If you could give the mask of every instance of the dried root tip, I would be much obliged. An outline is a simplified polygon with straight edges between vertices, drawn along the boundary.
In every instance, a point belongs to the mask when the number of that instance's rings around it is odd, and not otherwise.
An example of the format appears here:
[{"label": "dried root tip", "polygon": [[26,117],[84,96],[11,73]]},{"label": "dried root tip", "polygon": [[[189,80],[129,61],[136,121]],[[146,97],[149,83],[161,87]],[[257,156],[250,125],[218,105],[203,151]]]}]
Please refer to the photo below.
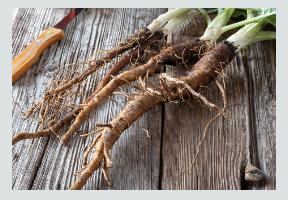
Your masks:
[{"label": "dried root tip", "polygon": [[149,131],[143,128],[141,129],[143,130],[147,133],[147,137],[149,137],[150,139]]},{"label": "dried root tip", "polygon": [[17,135],[12,138],[12,145],[13,145],[18,142],[25,139],[29,139],[42,137],[49,136],[51,133],[52,132],[48,129],[44,129],[46,130],[40,131],[29,133],[21,133]]},{"label": "dried root tip", "polygon": [[112,186],[112,184],[109,180],[108,171],[107,162],[106,164],[106,160],[104,157],[104,167],[101,166],[103,165],[100,166],[102,171],[103,171],[104,176],[106,183],[110,186]]},{"label": "dried root tip", "polygon": [[78,176],[82,174],[80,173],[88,167],[86,166],[84,166],[81,170],[76,172],[76,174],[71,174],[74,176]]},{"label": "dried root tip", "polygon": [[263,176],[261,170],[260,170],[256,167],[252,165],[248,165],[247,167],[246,165],[245,174],[245,180],[251,182],[257,182],[261,180]]},{"label": "dried root tip", "polygon": [[80,114],[78,114],[75,120],[66,133],[62,136],[62,141],[60,142],[64,145],[66,145],[68,140],[70,137],[76,130],[80,125],[84,116]]},{"label": "dried root tip", "polygon": [[68,138],[66,134],[62,136],[61,144],[66,146],[67,144],[68,139],[70,136],[69,134]]},{"label": "dried root tip", "polygon": [[54,128],[48,127],[53,134],[58,138],[61,138],[61,136],[56,133],[53,129]]},{"label": "dried root tip", "polygon": [[104,150],[103,151],[104,155],[107,165],[106,164],[107,168],[112,168],[114,165],[111,159],[109,152],[109,150],[106,145],[106,143],[104,140]]},{"label": "dried root tip", "polygon": [[[208,122],[204,130],[203,136],[197,147],[197,150],[196,155],[195,155],[191,165],[190,164],[189,174],[192,174],[192,168],[195,163],[198,156],[200,152],[200,148],[205,139],[207,135],[208,130],[210,126],[217,118],[221,116],[221,113],[218,113],[213,119]],[[223,110],[227,109],[226,108],[225,106]]]},{"label": "dried root tip", "polygon": [[52,127],[52,126],[56,121],[55,120],[51,120],[48,124],[48,127],[52,134],[53,133],[57,138],[61,138],[61,136],[56,133]]},{"label": "dried root tip", "polygon": [[160,77],[159,81],[160,79],[160,83],[162,87],[166,92],[170,92],[170,89],[166,82],[164,81],[161,75],[158,77]]},{"label": "dried root tip", "polygon": [[[20,108],[20,112],[23,116],[26,112],[28,112],[32,109],[27,110],[29,111],[23,112],[21,106],[16,102],[11,102],[16,105]],[[35,105],[34,104],[34,106],[35,106]]]},{"label": "dried root tip", "polygon": [[[99,133],[93,141],[89,148],[88,149],[85,153],[85,154],[83,158],[83,166],[86,166],[87,164],[87,159],[89,154],[93,148],[96,144],[99,139],[102,135],[102,133],[103,132]],[[99,131],[98,129],[97,131]]]},{"label": "dried root tip", "polygon": [[192,169],[195,163],[200,151],[198,149],[197,152],[195,156],[194,157],[189,169],[189,175],[193,174],[192,173]]},{"label": "dried root tip", "polygon": [[143,82],[143,77],[141,76],[138,77],[138,82],[139,82],[143,89],[144,91],[146,89],[146,85],[144,81]]},{"label": "dried root tip", "polygon": [[41,101],[36,104],[34,104],[34,106],[27,111],[25,112],[27,113],[25,119],[24,117],[23,121],[27,119],[32,115],[34,111],[40,104],[41,103],[43,102]]},{"label": "dried root tip", "polygon": [[[51,96],[48,96],[46,102],[47,100],[47,103],[44,114],[42,116],[42,112],[40,117],[42,122],[42,126],[41,130],[44,130],[45,119],[48,113],[49,109]],[[43,103],[44,105],[45,100]],[[44,108],[44,107],[45,106],[41,107]]]},{"label": "dried root tip", "polygon": [[78,178],[69,189],[70,190],[79,190],[85,185],[87,181],[92,175],[100,166],[104,158],[103,150],[103,146],[104,146],[103,142],[98,142],[96,147],[96,151],[95,151],[93,156],[89,163],[81,173]]},{"label": "dried root tip", "polygon": [[109,97],[110,100],[116,103],[118,102],[112,98],[112,94],[113,95],[112,93]]},{"label": "dried root tip", "polygon": [[222,95],[223,105],[224,103],[223,111],[225,111],[227,107],[227,99],[225,89],[224,90],[225,86],[225,82],[223,82],[224,84],[224,88],[223,87],[217,79],[215,79],[215,82],[220,90]]},{"label": "dried root tip", "polygon": [[41,121],[42,125],[42,129],[43,127],[43,118],[44,106],[47,100],[47,97],[45,96],[41,105],[41,107],[39,113],[39,117]]}]

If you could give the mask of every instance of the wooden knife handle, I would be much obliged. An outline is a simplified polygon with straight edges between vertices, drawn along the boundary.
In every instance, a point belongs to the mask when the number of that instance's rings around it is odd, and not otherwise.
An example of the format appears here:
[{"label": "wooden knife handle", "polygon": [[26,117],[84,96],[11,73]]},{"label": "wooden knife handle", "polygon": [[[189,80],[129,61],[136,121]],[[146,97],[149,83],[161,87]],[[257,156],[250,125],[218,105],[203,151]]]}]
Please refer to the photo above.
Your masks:
[{"label": "wooden knife handle", "polygon": [[50,27],[27,47],[15,57],[12,61],[12,84],[23,74],[32,66],[35,64],[38,58],[46,48],[47,48],[54,43],[60,40],[64,37],[64,33],[62,30]]}]

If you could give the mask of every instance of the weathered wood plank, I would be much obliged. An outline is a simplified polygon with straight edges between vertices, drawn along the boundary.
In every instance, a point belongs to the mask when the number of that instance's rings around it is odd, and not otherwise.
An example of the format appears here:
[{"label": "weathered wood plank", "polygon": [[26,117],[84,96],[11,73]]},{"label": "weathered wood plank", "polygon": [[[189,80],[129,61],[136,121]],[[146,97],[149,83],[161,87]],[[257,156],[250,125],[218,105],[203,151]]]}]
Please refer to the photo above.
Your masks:
[{"label": "weathered wood plank", "polygon": [[[268,42],[257,44],[250,46],[248,52],[248,64],[244,62],[243,57],[241,53],[236,57],[225,71],[226,76],[225,80],[228,104],[240,104],[227,109],[229,120],[223,118],[216,120],[210,128],[206,139],[201,148],[201,152],[193,168],[192,175],[187,174],[189,167],[197,150],[197,146],[201,139],[205,125],[217,114],[205,107],[201,107],[199,103],[194,99],[189,102],[192,108],[185,102],[177,104],[170,103],[165,105],[163,124],[164,122],[162,150],[163,166],[162,164],[163,174],[161,184],[161,189],[205,189],[209,190],[220,189],[275,189],[276,172],[275,151],[276,144],[275,137],[276,131],[275,122],[275,118],[268,109],[272,102],[276,99],[275,86],[275,48]],[[204,20],[200,18],[187,22],[173,32],[168,38],[168,42],[170,45],[186,41],[187,37],[197,38],[203,34],[206,26]],[[250,156],[251,162],[263,172],[264,178],[260,183],[254,184],[249,184],[241,179],[245,165]],[[204,93],[210,101],[219,106],[223,105],[220,92],[215,83],[211,83],[208,88]],[[184,66],[176,71],[167,67],[167,72],[182,76],[185,70]],[[192,63],[189,67],[193,67]]]},{"label": "weathered wood plank", "polygon": [[276,190],[276,41],[265,41],[254,44],[249,47],[247,59],[247,66],[245,69],[249,75],[248,83],[249,87],[249,97],[251,125],[251,159],[256,163],[263,174],[264,178],[259,183],[252,185],[247,185],[248,188],[255,189]]},{"label": "weathered wood plank", "polygon": [[[188,169],[195,154],[197,145],[201,138],[206,123],[216,115],[215,111],[210,112],[207,108],[199,106],[199,102],[193,100],[189,102],[193,108],[185,103],[174,104],[170,102],[163,107],[157,107],[144,115],[140,121],[140,129],[135,123],[124,133],[110,152],[115,166],[109,171],[110,179],[114,185],[110,188],[106,184],[100,169],[90,178],[83,189],[276,189],[276,118],[273,113],[274,103],[276,99],[276,61],[275,42],[262,42],[249,47],[247,60],[240,53],[225,71],[227,75],[225,79],[228,104],[240,103],[228,109],[229,120],[219,119],[212,125],[193,170],[192,176],[188,176]],[[133,33],[149,23],[167,9],[88,9],[67,27],[66,35],[60,42],[53,45],[44,52],[36,64],[23,75],[13,86],[13,92],[12,101],[17,102],[23,107],[38,98],[43,97],[43,89],[49,80],[53,71],[64,64],[88,60],[95,52],[101,49],[109,49],[112,42],[117,42],[127,35]],[[38,140],[26,140],[18,143],[12,147],[12,189],[68,189],[76,178],[71,175],[81,169],[82,155],[95,136],[80,139],[76,133],[70,139],[67,147],[61,145],[59,140],[53,135],[42,139],[30,147],[27,147]],[[71,9],[12,9],[12,57],[16,55],[29,44],[48,27],[52,26],[69,13]],[[95,129],[94,123],[108,122],[117,116],[126,101],[122,96],[114,96],[118,103],[105,100],[91,113],[90,118],[85,120],[79,129],[83,134]],[[173,44],[184,42],[188,38],[196,38],[202,34],[206,27],[204,20],[200,17],[183,24],[169,36],[168,43]],[[23,121],[18,106],[12,105],[12,126],[13,136],[21,132],[31,132],[41,129],[37,121]],[[264,178],[260,183],[250,184],[240,179],[244,172],[239,169],[246,164],[247,158],[251,158],[251,162],[263,172]],[[213,82],[204,93],[210,101],[222,107],[221,94]],[[166,71],[182,75],[186,67],[178,66],[176,73],[169,66]],[[148,129],[151,137],[147,139],[146,134],[141,128]],[[95,82],[91,87],[95,87],[97,77],[93,77],[88,81]],[[99,77],[104,76],[105,70],[98,72]],[[125,92],[130,92],[130,88],[123,88]],[[161,129],[163,134],[161,148]],[[64,134],[64,129],[57,134]],[[160,166],[160,157],[163,162]],[[91,90],[84,97],[89,95]]]},{"label": "weathered wood plank", "polygon": [[[36,38],[38,37],[40,33],[58,22],[59,18],[63,18],[72,9],[65,9],[61,10],[55,9],[15,9],[14,12],[15,19],[12,23],[12,50],[12,57],[15,57],[19,53]],[[12,156],[13,160],[12,167],[12,188],[17,189],[30,189],[37,172],[37,170],[40,165],[48,140],[48,138],[44,138],[30,147],[28,146],[37,140],[28,140],[21,143],[17,144],[12,147]],[[35,65],[31,68],[18,80],[13,84],[12,99],[13,102],[17,102],[22,107],[24,107],[38,98],[43,97],[43,88],[49,79],[44,73],[43,67],[48,60],[51,60],[59,43],[55,43],[46,50],[43,53]],[[12,130],[13,136],[21,132],[32,132],[39,129],[39,125],[37,121],[22,122],[22,117],[19,108],[15,104],[12,108]]]},{"label": "weathered wood plank", "polygon": [[[42,70],[54,66],[58,67],[68,63],[87,61],[99,49],[109,49],[111,44],[117,42],[148,24],[155,18],[166,10],[164,9],[87,9],[72,22],[67,28],[65,37],[59,43],[52,46],[43,53],[36,65],[27,71],[13,86],[13,100],[23,106],[32,101],[37,97],[43,97],[43,88],[49,79],[49,73]],[[161,128],[161,106],[144,115],[140,121],[139,126],[149,130],[151,138],[147,138],[146,133],[135,124],[130,127],[122,136],[111,151],[111,156],[115,166],[109,171],[110,179],[113,183],[113,187],[109,188],[105,182],[102,172],[98,170],[88,181],[83,189],[158,189],[159,179]],[[15,144],[12,150],[13,156],[12,181],[14,189],[68,189],[76,178],[71,175],[82,168],[82,157],[86,149],[91,143],[95,135],[80,139],[78,134],[73,135],[66,146],[61,145],[59,140],[54,135],[44,138],[29,148],[24,148],[37,140],[28,140]],[[55,24],[71,10],[68,9],[21,9],[12,11],[15,20],[13,28],[13,57],[18,53],[42,31],[49,26]],[[118,103],[105,100],[92,112],[79,129],[83,133],[91,132],[96,128],[94,124],[108,122],[117,116],[125,101],[122,96],[113,96]],[[39,129],[37,122],[27,121],[22,122],[19,109],[13,105],[13,124],[20,124],[13,128],[13,136],[23,131],[32,132]],[[99,72],[99,76],[103,76],[106,70]],[[122,88],[127,92],[131,92],[131,88]],[[22,34],[29,30],[30,35]],[[57,134],[64,134],[63,130]],[[98,77],[92,77],[93,81]],[[56,15],[60,17],[51,17]]]}]

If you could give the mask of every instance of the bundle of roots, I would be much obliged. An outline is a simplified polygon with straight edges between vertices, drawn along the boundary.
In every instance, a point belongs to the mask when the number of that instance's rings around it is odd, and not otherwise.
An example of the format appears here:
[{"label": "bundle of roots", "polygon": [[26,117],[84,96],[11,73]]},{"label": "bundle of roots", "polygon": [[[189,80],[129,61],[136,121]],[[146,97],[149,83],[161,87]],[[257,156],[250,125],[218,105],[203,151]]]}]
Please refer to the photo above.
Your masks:
[{"label": "bundle of roots", "polygon": [[[206,136],[207,131],[211,123],[221,116],[228,118],[226,111],[228,107],[226,99],[225,90],[219,82],[215,79],[218,75],[230,62],[237,52],[233,44],[224,41],[215,46],[210,52],[209,47],[205,41],[193,40],[185,43],[166,48],[160,53],[152,58],[145,64],[119,74],[118,76],[108,77],[116,74],[122,67],[117,66],[114,72],[108,73],[99,85],[97,89],[79,107],[75,109],[60,120],[49,123],[47,128],[33,133],[22,133],[15,136],[12,140],[12,145],[24,139],[42,137],[54,134],[57,136],[56,132],[66,124],[75,119],[67,132],[62,137],[62,144],[66,145],[70,136],[74,133],[81,123],[85,116],[105,98],[113,94],[114,90],[120,86],[126,83],[140,91],[135,96],[127,96],[130,100],[117,117],[109,123],[96,125],[101,128],[83,136],[87,136],[100,132],[95,138],[91,145],[86,152],[83,159],[83,168],[80,172],[79,176],[70,189],[81,189],[86,183],[89,177],[100,167],[104,174],[105,179],[108,185],[111,185],[108,175],[108,169],[114,166],[110,158],[109,151],[124,131],[134,122],[145,113],[158,105],[179,100],[184,99],[191,95],[200,100],[208,107],[217,111],[218,115],[207,124],[204,131],[203,137],[198,146],[196,155],[191,165],[191,168],[195,162],[201,145]],[[207,100],[204,96],[197,92],[200,86],[207,85],[214,80],[222,93],[223,99],[224,107],[220,108]],[[186,76],[180,77],[173,77],[164,73],[160,74],[161,66],[166,64],[175,65],[198,59],[202,57],[195,65],[192,69],[186,72]],[[98,67],[90,67],[70,82],[59,88],[50,91],[45,94],[40,112],[42,123],[48,108],[44,111],[44,105],[49,106],[49,101],[62,92],[65,87],[75,83],[75,80],[82,80],[85,76]],[[136,57],[138,51],[142,52],[149,46],[162,37],[152,36],[152,40],[147,40],[134,51],[120,59],[126,62]],[[151,88],[146,82],[147,78],[158,73],[159,84]],[[106,58],[99,61],[96,63],[106,62],[113,58],[108,55]],[[89,162],[87,161],[89,153],[95,148],[93,156]],[[140,83],[136,85],[131,82],[136,81]],[[112,55],[116,55],[115,51]]]}]

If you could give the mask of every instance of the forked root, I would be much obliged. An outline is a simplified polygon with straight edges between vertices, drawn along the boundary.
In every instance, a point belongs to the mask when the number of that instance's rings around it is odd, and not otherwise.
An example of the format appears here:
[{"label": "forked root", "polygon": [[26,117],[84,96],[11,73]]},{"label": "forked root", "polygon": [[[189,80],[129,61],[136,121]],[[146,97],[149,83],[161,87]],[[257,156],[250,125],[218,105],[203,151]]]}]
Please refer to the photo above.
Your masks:
[{"label": "forked root", "polygon": [[226,113],[224,111],[214,104],[210,103],[204,96],[199,93],[198,93],[189,85],[185,82],[169,76],[165,73],[164,73],[160,75],[160,78],[163,78],[169,81],[170,82],[175,82],[176,84],[184,86],[187,90],[195,96],[203,101],[205,105],[213,109],[214,109],[220,113],[227,119],[228,119],[228,117]]},{"label": "forked root", "polygon": [[[94,139],[93,143],[88,150],[92,149],[95,145],[95,151],[93,154],[93,156],[88,165],[85,165],[83,170],[80,175],[78,175],[79,178],[75,181],[70,190],[78,190],[82,188],[85,184],[89,177],[100,167],[101,167],[104,174],[105,180],[110,187],[112,185],[110,181],[109,182],[108,172],[108,168],[114,167],[110,157],[109,152],[109,151],[117,140],[119,138],[115,135],[115,131],[108,127],[107,127]],[[104,165],[102,168],[102,163],[104,160]],[[87,159],[86,157],[86,161],[87,163]]]},{"label": "forked root", "polygon": [[157,31],[146,41],[141,44],[139,44],[138,48],[134,49],[133,51],[126,55],[121,58],[105,75],[97,87],[95,91],[95,94],[99,92],[102,88],[110,82],[111,76],[114,76],[130,62],[134,59],[139,58],[142,53],[147,49],[157,42],[163,37],[163,33],[161,31]]},{"label": "forked root", "polygon": [[86,168],[81,172],[81,174],[77,176],[79,177],[70,188],[70,190],[80,190],[86,183],[88,179],[99,167],[104,157],[103,148],[104,145],[103,142],[99,142],[96,147],[96,151],[94,152],[93,157],[90,161],[88,166],[87,164]]},{"label": "forked root", "polygon": [[104,146],[103,153],[104,151],[105,160],[107,168],[112,168],[114,165],[111,159],[109,152],[109,150],[106,144],[106,141],[104,141]]},{"label": "forked root", "polygon": [[26,116],[23,120],[23,121],[31,117],[33,113],[34,113],[36,108],[43,102],[41,101],[37,103],[32,106],[29,110],[25,112],[26,114]]},{"label": "forked root", "polygon": [[[145,92],[136,96],[134,100],[128,102],[124,109],[121,112],[116,119],[113,120],[109,123],[111,126],[106,125],[104,129],[94,140],[90,147],[87,151],[85,155],[85,159],[84,164],[86,167],[70,189],[72,190],[77,189],[81,189],[85,184],[88,179],[100,166],[104,158],[105,160],[104,168],[103,166],[105,179],[108,184],[111,184],[108,178],[108,168],[113,167],[113,163],[110,156],[109,151],[113,146],[120,136],[123,131],[127,129],[130,125],[146,112],[154,107],[158,104],[164,103],[163,97],[159,102],[159,97],[154,95],[147,92]],[[86,154],[89,153],[95,145],[95,150],[93,156],[88,165],[85,165],[87,162],[87,158]]]},{"label": "forked root", "polygon": [[[198,52],[202,42],[197,40],[193,41],[189,41],[181,44],[175,45],[164,50],[156,56],[151,58],[147,63],[132,70],[126,71],[119,75],[115,77],[104,87],[89,101],[87,105],[84,106],[82,111],[78,114],[75,120],[68,130],[62,138],[62,144],[66,145],[69,138],[80,125],[85,116],[105,98],[111,95],[115,89],[124,84],[127,83],[131,85],[131,82],[137,80],[140,76],[139,80],[143,85],[145,89],[145,77],[151,76],[161,70],[161,65],[166,64],[175,65],[183,60],[187,60],[191,61],[199,58],[197,56],[195,53]],[[162,96],[162,92],[155,95]],[[153,92],[155,90],[147,89],[149,90]],[[136,89],[142,89],[141,87]],[[144,77],[143,79],[140,77]],[[212,108],[216,108],[215,106]]]},{"label": "forked root", "polygon": [[104,157],[104,166],[103,168],[101,164],[102,173],[103,172],[106,183],[110,186],[112,186],[112,184],[109,180],[108,171],[107,161]]},{"label": "forked root", "polygon": [[[78,84],[84,81],[89,76],[105,65],[107,63],[111,62],[114,58],[128,50],[132,49],[136,46],[144,42],[148,38],[153,34],[146,28],[144,28],[135,33],[135,34],[131,35],[122,42],[114,46],[114,48],[108,51],[100,58],[95,61],[95,64],[89,64],[85,70],[81,73],[67,82],[63,85],[54,87],[50,90],[45,93],[44,99],[42,102],[42,107],[40,113],[40,118],[42,122],[42,129],[44,129],[45,113],[47,113],[50,106],[50,99],[52,98],[55,103],[55,96],[57,96],[61,93],[70,89],[73,85]],[[153,41],[146,43],[145,44],[142,51],[144,51],[146,47],[155,43],[154,41],[156,41],[162,37],[159,34],[159,37],[155,37]],[[137,57],[137,51],[135,51],[133,58]],[[45,106],[46,107],[44,115],[42,115],[43,111]],[[119,70],[124,67],[122,65]],[[129,63],[126,63],[125,66],[127,65]],[[127,62],[130,60],[128,58]],[[31,111],[35,110],[33,108]]]},{"label": "forked root", "polygon": [[[121,112],[118,117],[109,123],[113,127],[105,127],[101,137],[96,145],[96,149],[91,160],[80,176],[74,183],[70,190],[80,189],[85,185],[88,179],[100,166],[104,158],[106,159],[108,170],[108,165],[112,168],[113,164],[110,158],[109,151],[120,136],[123,131],[127,129],[130,125],[145,113],[158,105],[171,101],[179,99],[188,94],[190,88],[186,85],[180,82],[181,88],[186,88],[182,94],[183,89],[179,91],[179,85],[173,80],[171,84],[168,80],[169,84],[162,86],[164,89],[159,88],[146,90],[140,93],[134,97],[134,100],[129,101]],[[226,61],[228,57],[230,62],[235,54],[234,49],[227,43],[223,42],[215,47],[215,48],[204,56],[194,67],[190,72],[188,77],[178,79],[190,85],[193,90],[197,90],[202,85],[207,85],[218,75],[217,70],[221,71],[223,68],[219,67],[221,62]],[[140,76],[145,77],[147,70],[145,70],[138,74],[132,73],[131,76],[135,80]],[[219,112],[219,116],[223,114],[227,106],[225,92],[223,93],[224,105],[223,112]],[[166,86],[168,86],[169,91],[165,91]],[[127,81],[133,81],[130,79],[125,78]],[[107,175],[106,180],[110,182]],[[222,91],[220,83],[219,89]],[[103,173],[108,174],[107,170]],[[93,98],[89,103],[93,102]],[[99,101],[99,98],[94,100]],[[110,89],[108,93],[112,92]],[[112,83],[111,81],[107,86]],[[104,87],[100,92],[103,91]],[[142,68],[140,67],[135,69]]]},{"label": "forked root", "polygon": [[102,136],[102,133],[99,133],[93,141],[92,143],[86,152],[83,158],[83,166],[85,167],[87,164],[87,159],[89,154],[92,150],[101,136]]}]

